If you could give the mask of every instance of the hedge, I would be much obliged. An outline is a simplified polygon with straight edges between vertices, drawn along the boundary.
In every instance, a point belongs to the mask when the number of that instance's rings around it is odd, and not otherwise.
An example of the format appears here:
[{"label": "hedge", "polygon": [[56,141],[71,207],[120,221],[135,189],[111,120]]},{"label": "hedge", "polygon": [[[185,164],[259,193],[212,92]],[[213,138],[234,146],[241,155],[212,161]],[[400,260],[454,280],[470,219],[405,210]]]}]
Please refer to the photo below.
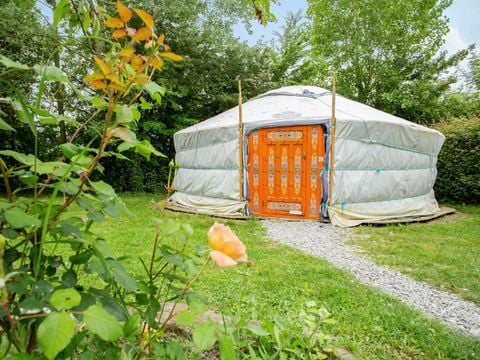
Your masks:
[{"label": "hedge", "polygon": [[435,186],[436,197],[441,201],[459,203],[480,204],[480,117],[467,118],[460,118],[439,124],[436,128],[444,134],[446,138],[438,159],[438,174]]}]

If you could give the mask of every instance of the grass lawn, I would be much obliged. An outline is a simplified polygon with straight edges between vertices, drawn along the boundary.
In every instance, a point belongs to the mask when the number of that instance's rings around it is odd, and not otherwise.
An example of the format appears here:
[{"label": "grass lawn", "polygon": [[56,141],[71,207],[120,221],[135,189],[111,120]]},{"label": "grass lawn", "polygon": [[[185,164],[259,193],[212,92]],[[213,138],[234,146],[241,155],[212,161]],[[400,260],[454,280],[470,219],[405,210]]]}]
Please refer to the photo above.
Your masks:
[{"label": "grass lawn", "polygon": [[[285,246],[280,245],[269,240],[259,222],[251,221],[222,221],[233,228],[246,245],[249,256],[256,264],[250,268],[242,266],[223,270],[210,266],[195,288],[207,294],[213,303],[226,312],[237,305],[239,297],[248,297],[252,305],[243,309],[253,318],[272,315],[276,312],[282,315],[298,313],[308,300],[314,300],[328,309],[337,323],[328,326],[327,332],[339,337],[339,343],[351,350],[363,359],[406,359],[419,358],[472,359],[480,357],[480,340],[471,338],[448,329],[436,321],[430,320],[398,301],[361,284],[348,274],[331,266],[326,262]],[[94,231],[104,236],[118,255],[130,255],[134,257],[127,265],[135,272],[141,272],[141,266],[136,257],[149,257],[157,213],[147,205],[154,197],[150,195],[123,195],[124,201],[135,216],[124,216],[119,219],[109,219],[102,224],[95,226]],[[181,219],[194,227],[195,232],[191,239],[192,245],[196,243],[207,244],[206,232],[215,220],[205,216],[171,213],[165,216]]]},{"label": "grass lawn", "polygon": [[354,244],[359,246],[367,252],[368,256],[378,263],[397,270],[414,278],[428,283],[442,289],[456,293],[465,299],[470,300],[480,305],[480,206],[457,206],[458,213],[429,223],[402,225],[396,225],[381,227],[362,227],[357,230]]}]

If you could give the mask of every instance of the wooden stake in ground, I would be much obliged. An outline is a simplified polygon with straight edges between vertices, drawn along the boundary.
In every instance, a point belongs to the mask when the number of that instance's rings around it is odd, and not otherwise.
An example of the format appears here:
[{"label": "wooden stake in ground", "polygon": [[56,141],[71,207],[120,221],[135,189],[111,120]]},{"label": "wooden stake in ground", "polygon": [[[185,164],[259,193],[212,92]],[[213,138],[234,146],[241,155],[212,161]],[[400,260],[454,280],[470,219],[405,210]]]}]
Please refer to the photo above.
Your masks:
[{"label": "wooden stake in ground", "polygon": [[243,201],[243,127],[242,100],[242,95],[241,82],[242,81],[238,80],[238,85],[239,95],[238,99],[239,105],[239,191],[239,197],[240,201]]},{"label": "wooden stake in ground", "polygon": [[334,167],[335,143],[335,130],[336,126],[335,109],[336,84],[336,76],[335,72],[332,76],[332,112],[330,124],[330,153],[329,176],[329,205],[332,206],[333,182]]}]

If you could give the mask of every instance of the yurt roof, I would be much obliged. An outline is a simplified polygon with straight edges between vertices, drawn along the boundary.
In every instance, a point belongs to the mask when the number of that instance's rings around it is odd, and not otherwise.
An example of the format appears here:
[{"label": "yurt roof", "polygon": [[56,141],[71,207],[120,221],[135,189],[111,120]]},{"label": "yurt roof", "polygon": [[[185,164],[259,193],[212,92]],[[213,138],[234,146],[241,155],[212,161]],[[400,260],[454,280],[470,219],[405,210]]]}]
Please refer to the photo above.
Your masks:
[{"label": "yurt roof", "polygon": [[[257,123],[265,123],[283,125],[289,125],[296,122],[301,123],[312,122],[331,118],[332,93],[328,90],[314,86],[297,86],[284,87],[269,91],[248,101],[243,104],[243,121],[246,127],[253,126]],[[351,100],[336,94],[336,121],[382,122],[418,128],[424,131],[435,131],[392,115],[361,103]],[[206,120],[178,132],[178,134],[203,131],[210,129],[238,126],[239,111],[237,106]]]}]

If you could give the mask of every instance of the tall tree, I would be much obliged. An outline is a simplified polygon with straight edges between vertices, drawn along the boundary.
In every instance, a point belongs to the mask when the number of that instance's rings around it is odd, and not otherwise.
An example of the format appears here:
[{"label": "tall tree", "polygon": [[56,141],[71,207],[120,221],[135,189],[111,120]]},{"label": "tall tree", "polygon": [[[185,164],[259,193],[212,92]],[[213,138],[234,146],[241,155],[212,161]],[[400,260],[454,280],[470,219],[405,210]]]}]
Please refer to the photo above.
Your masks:
[{"label": "tall tree", "polygon": [[286,16],[284,24],[279,32],[274,32],[274,37],[272,57],[273,62],[272,66],[273,76],[273,81],[279,85],[289,85],[309,82],[314,72],[314,67],[312,59],[310,56],[309,31],[309,24],[306,23],[301,10],[296,13],[290,12]]},{"label": "tall tree", "polygon": [[448,20],[444,15],[444,10],[451,4],[452,0],[385,0],[381,2],[374,0],[309,0],[308,14],[313,23],[312,34],[312,45],[316,57],[327,64],[327,72],[337,72],[339,92],[347,96],[417,122],[428,122],[440,116],[436,109],[440,98],[455,80],[454,76],[448,76],[447,70],[458,64],[468,53],[468,49],[459,52],[450,57],[441,51],[445,36],[448,31]]}]

